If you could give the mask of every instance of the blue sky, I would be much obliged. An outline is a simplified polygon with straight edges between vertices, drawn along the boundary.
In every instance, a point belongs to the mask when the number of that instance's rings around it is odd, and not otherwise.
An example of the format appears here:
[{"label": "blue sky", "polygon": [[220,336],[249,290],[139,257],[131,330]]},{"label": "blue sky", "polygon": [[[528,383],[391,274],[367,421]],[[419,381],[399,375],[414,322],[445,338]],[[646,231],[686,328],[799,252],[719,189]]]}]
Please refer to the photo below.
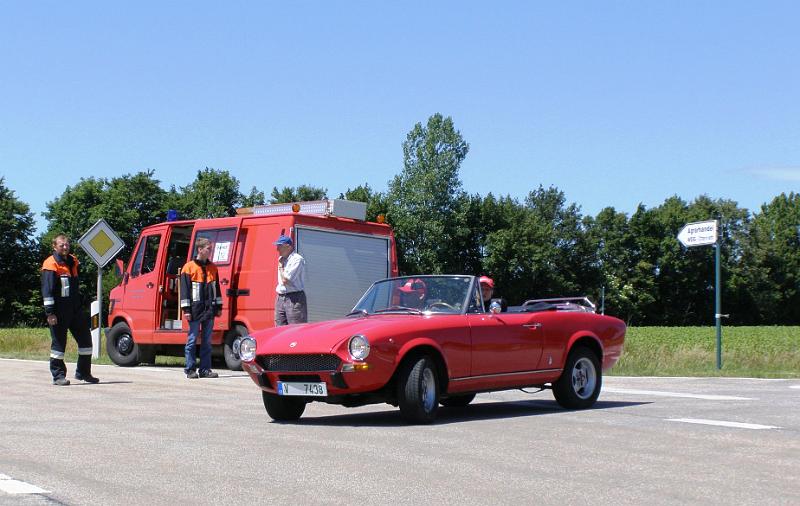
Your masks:
[{"label": "blue sky", "polygon": [[83,177],[110,177],[152,169],[164,188],[187,185],[204,166],[227,170],[240,180],[242,191],[306,184],[325,187],[332,197],[363,182],[382,192],[403,164],[401,144],[413,125],[438,112],[451,117],[471,148],[460,174],[469,193],[523,196],[540,185],[557,187],[591,216],[609,205],[630,215],[639,203],[653,208],[674,194],[690,202],[699,195],[730,199],[753,211],[783,192],[799,191],[800,176],[800,2],[673,1],[535,2],[130,2],[0,1],[0,177],[37,215],[41,232],[45,205]]}]

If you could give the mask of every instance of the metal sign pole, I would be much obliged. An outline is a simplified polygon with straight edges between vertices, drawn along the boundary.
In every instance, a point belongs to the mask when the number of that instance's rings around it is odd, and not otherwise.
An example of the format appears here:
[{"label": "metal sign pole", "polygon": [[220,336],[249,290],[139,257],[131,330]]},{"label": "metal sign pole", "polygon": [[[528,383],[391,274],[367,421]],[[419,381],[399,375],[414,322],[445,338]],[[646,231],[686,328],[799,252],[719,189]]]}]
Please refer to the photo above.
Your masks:
[{"label": "metal sign pole", "polygon": [[[102,316],[103,313],[102,308],[103,299],[102,298],[102,267],[98,264],[98,275],[97,290],[98,312],[98,348],[102,346],[103,333]],[[99,348],[98,350],[98,357],[99,355]]]},{"label": "metal sign pole", "polygon": [[717,241],[715,247],[715,309],[716,331],[716,362],[717,370],[720,370],[722,366],[721,347],[721,342],[722,338],[721,331],[721,320],[723,315],[721,313],[721,276],[720,257],[721,241],[718,233]]},{"label": "metal sign pole", "polygon": [[691,247],[708,245],[712,245],[716,248],[715,255],[715,306],[717,370],[721,369],[722,365],[721,356],[721,318],[728,315],[721,315],[721,270],[720,263],[721,235],[720,231],[721,223],[721,219],[699,222],[687,223],[678,234],[677,238],[686,248]]},{"label": "metal sign pole", "polygon": [[124,243],[101,217],[77,242],[96,264],[98,269],[97,292],[97,300],[92,303],[92,336],[93,358],[98,358],[101,338],[103,334],[102,319],[102,293],[102,268],[124,248]]}]

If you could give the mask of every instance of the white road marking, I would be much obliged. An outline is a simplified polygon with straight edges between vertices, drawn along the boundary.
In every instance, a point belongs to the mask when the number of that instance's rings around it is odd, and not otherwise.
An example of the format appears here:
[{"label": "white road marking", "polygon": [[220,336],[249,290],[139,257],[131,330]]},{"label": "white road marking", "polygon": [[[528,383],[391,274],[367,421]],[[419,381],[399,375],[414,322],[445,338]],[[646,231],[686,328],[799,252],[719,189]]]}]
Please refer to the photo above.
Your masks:
[{"label": "white road marking", "polygon": [[795,389],[800,389],[800,385],[793,385],[788,388]]},{"label": "white road marking", "polygon": [[754,400],[753,398],[721,395],[703,394],[696,394],[673,392],[630,389],[626,389],[603,387],[601,391],[606,392],[626,394],[631,394],[646,395],[667,397],[690,398],[706,400]]},{"label": "white road marking", "polygon": [[766,425],[736,422],[701,419],[683,418],[678,419],[668,419],[668,421],[682,422],[687,423],[708,425],[757,430],[774,429],[778,429],[781,427]]},{"label": "white road marking", "polygon": [[50,492],[28,483],[13,479],[6,475],[0,473],[0,491],[10,494],[46,494]]}]

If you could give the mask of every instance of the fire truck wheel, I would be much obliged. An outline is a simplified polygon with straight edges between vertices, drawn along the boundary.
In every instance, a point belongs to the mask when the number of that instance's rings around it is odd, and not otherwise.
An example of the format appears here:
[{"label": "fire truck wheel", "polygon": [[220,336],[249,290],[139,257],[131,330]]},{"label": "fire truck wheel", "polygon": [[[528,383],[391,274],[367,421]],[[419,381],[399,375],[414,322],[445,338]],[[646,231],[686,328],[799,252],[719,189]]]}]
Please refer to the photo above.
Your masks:
[{"label": "fire truck wheel", "polygon": [[139,348],[137,344],[134,340],[130,330],[126,323],[120,322],[111,327],[106,336],[107,344],[107,352],[111,360],[116,364],[120,366],[136,366],[139,362]]},{"label": "fire truck wheel", "polygon": [[245,326],[236,324],[228,332],[225,337],[224,346],[224,356],[226,367],[230,370],[237,371],[242,370],[239,352],[239,346],[242,338],[250,334]]}]

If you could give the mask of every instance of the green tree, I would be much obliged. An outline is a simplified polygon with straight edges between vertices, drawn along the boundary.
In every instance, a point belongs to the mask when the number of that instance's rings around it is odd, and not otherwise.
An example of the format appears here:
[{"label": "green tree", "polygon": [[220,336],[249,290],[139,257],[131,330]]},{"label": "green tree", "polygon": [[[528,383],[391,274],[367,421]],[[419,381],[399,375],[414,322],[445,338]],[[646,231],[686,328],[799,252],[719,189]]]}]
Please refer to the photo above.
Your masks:
[{"label": "green tree", "polygon": [[[628,283],[610,283],[610,289],[616,290],[629,285],[633,287],[632,293],[639,301],[629,313],[634,323],[650,325],[708,325],[714,323],[714,304],[715,300],[714,247],[684,248],[677,240],[676,235],[686,223],[719,218],[722,224],[722,242],[723,302],[727,288],[726,273],[735,272],[736,259],[741,255],[738,241],[746,222],[747,212],[738,208],[735,202],[724,200],[713,200],[703,195],[689,203],[674,195],[661,205],[649,210],[640,205],[630,219],[627,243],[630,259],[622,264],[627,270]],[[608,293],[612,300],[616,294]]]},{"label": "green tree", "polygon": [[265,203],[265,196],[264,192],[259,190],[254,186],[251,189],[249,194],[242,199],[242,207],[252,207],[266,204]]},{"label": "green tree", "polygon": [[[130,175],[125,175],[111,179],[97,178],[81,179],[75,186],[68,186],[62,195],[47,204],[47,210],[44,214],[48,221],[48,228],[40,238],[40,261],[51,254],[51,241],[55,235],[63,233],[72,238],[72,251],[81,261],[81,291],[90,299],[96,291],[95,281],[97,274],[96,265],[77,244],[77,240],[99,219],[104,219],[126,244],[118,258],[124,259],[129,256],[143,228],[165,220],[170,195],[161,188],[158,180],[154,179],[154,171],[149,170]],[[113,269],[110,264],[104,271],[104,293],[106,297],[114,283]]]},{"label": "green tree", "polygon": [[451,118],[437,113],[429,118],[426,127],[419,123],[409,132],[403,145],[404,168],[389,184],[388,197],[388,218],[395,231],[401,272],[439,273],[460,271],[464,268],[457,259],[456,245],[464,242],[466,215],[462,208],[464,195],[459,174],[460,165],[466,156],[469,147],[455,127]]},{"label": "green tree", "polygon": [[783,324],[796,325],[800,319],[800,194],[792,193],[778,195],[770,203],[762,205],[759,213],[755,214],[749,223],[747,233],[742,235],[742,250],[740,268],[731,277],[735,304],[732,310],[734,321],[755,324]]},{"label": "green tree", "polygon": [[0,238],[4,247],[0,251],[0,326],[32,325],[41,324],[43,311],[41,298],[38,288],[38,250],[35,243],[32,239],[35,229],[33,214],[27,204],[16,198],[15,192],[6,186],[4,177],[0,177]]},{"label": "green tree", "polygon": [[[120,254],[123,258],[130,253],[141,231],[145,227],[165,220],[168,201],[168,194],[160,186],[160,182],[154,178],[154,171],[149,170],[130,175],[125,175],[111,179],[97,178],[81,179],[79,183],[73,186],[68,186],[62,195],[47,204],[47,210],[44,214],[48,221],[48,227],[41,239],[43,254],[50,255],[51,241],[56,234],[65,233],[76,242],[98,219],[104,219],[120,237],[127,247]],[[77,244],[73,244],[73,249],[77,248]]]},{"label": "green tree", "polygon": [[315,201],[327,199],[327,189],[308,185],[301,185],[295,188],[289,187],[285,187],[280,190],[276,187],[272,188],[270,203],[272,204]]},{"label": "green tree", "polygon": [[619,317],[629,324],[633,323],[639,315],[638,310],[640,306],[652,303],[653,281],[653,266],[639,258],[635,237],[631,232],[627,215],[617,211],[612,207],[606,207],[594,218],[586,218],[584,222],[589,240],[596,251],[596,265],[600,278],[593,294],[600,303],[598,288],[605,288],[604,310],[609,314]]},{"label": "green tree", "polygon": [[585,295],[592,281],[596,280],[595,253],[584,229],[579,208],[574,204],[567,205],[563,192],[553,187],[546,189],[540,186],[537,190],[530,192],[524,203],[507,213],[510,225],[487,234],[485,267],[495,278],[495,283],[505,287],[504,294],[512,303],[522,303],[524,299],[560,296]]},{"label": "green tree", "polygon": [[[239,192],[239,180],[233,176],[227,171],[208,168],[198,172],[194,181],[188,185],[180,188],[175,205],[181,216],[187,219],[195,219],[234,216],[237,208],[243,207],[246,197]],[[254,196],[252,190],[250,197]]]}]

